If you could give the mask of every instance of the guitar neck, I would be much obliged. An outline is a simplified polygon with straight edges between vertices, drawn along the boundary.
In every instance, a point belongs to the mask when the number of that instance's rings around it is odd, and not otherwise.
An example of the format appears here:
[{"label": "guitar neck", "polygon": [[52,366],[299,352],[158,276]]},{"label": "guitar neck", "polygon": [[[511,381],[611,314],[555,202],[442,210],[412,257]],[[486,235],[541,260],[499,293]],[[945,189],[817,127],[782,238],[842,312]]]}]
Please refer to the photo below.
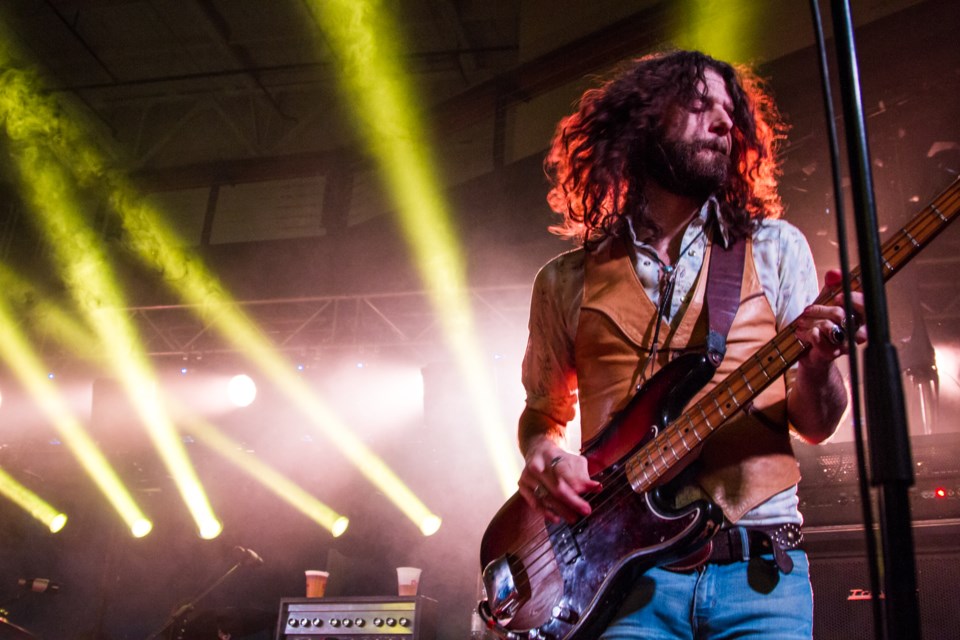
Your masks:
[{"label": "guitar neck", "polygon": [[[625,465],[626,474],[634,491],[648,491],[663,477],[684,463],[702,442],[799,360],[808,346],[796,337],[796,319],[778,333],[775,337],[708,393],[692,404],[674,421],[628,459]],[[953,183],[905,226],[883,244],[881,251],[882,274],[885,282],[924,248],[960,214],[960,178]],[[842,291],[841,286],[822,290],[814,304],[825,304]],[[851,290],[861,290],[861,270],[858,266],[850,275]]]}]

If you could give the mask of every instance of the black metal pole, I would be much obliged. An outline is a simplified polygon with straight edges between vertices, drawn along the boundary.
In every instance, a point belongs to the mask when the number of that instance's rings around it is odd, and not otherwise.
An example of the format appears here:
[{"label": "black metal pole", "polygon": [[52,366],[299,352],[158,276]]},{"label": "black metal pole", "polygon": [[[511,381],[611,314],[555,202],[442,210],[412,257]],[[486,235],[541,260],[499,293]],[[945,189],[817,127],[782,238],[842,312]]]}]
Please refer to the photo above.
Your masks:
[{"label": "black metal pole", "polygon": [[914,550],[908,492],[913,480],[910,446],[897,353],[889,338],[889,327],[872,179],[850,8],[848,0],[831,0],[855,218],[869,341],[864,351],[867,426],[873,485],[879,487],[879,519],[884,563],[885,627],[887,640],[917,640],[921,638],[916,582]]},{"label": "black metal pole", "polygon": [[[840,152],[826,44],[820,10],[819,0],[810,0],[811,14],[813,22],[824,103],[825,124],[828,137],[835,206],[839,261],[842,272],[842,288],[844,295],[844,312],[851,326],[855,320],[850,299],[852,289],[847,226],[842,184]],[[858,488],[860,497],[870,589],[872,593],[881,593],[878,545],[874,533],[874,518],[869,481],[870,475],[867,471],[864,422],[863,418],[859,353],[854,332],[847,332],[849,352],[849,376],[851,391],[850,407],[857,464]],[[882,603],[878,597],[871,600],[875,640],[884,640],[884,621]]]},{"label": "black metal pole", "polygon": [[221,576],[200,593],[194,597],[188,602],[182,605],[167,618],[161,627],[148,636],[146,640],[154,640],[166,632],[174,625],[180,621],[193,611],[195,605],[200,601],[243,565],[246,561],[242,560],[232,566]]}]

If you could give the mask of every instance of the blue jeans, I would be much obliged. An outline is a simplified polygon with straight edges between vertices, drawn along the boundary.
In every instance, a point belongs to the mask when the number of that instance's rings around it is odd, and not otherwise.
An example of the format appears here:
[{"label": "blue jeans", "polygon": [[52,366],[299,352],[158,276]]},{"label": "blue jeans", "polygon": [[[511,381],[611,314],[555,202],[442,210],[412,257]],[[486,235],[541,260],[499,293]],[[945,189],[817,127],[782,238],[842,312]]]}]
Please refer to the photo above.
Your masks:
[{"label": "blue jeans", "polygon": [[610,625],[602,635],[600,640],[712,640],[750,638],[785,640],[811,640],[813,600],[807,555],[801,550],[788,551],[794,562],[793,572],[784,575],[773,564],[771,555],[725,564],[708,564],[698,569],[686,572],[673,572],[659,568],[648,571],[639,579]]}]

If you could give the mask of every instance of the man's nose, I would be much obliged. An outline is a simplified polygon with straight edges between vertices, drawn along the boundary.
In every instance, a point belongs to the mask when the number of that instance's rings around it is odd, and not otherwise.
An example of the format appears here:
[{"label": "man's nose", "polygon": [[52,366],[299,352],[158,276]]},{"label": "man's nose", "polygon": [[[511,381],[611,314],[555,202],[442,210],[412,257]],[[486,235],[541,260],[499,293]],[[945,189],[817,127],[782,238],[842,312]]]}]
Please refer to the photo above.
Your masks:
[{"label": "man's nose", "polygon": [[725,109],[716,107],[711,115],[710,131],[717,135],[725,135],[730,132],[733,127],[733,122],[731,116]]}]

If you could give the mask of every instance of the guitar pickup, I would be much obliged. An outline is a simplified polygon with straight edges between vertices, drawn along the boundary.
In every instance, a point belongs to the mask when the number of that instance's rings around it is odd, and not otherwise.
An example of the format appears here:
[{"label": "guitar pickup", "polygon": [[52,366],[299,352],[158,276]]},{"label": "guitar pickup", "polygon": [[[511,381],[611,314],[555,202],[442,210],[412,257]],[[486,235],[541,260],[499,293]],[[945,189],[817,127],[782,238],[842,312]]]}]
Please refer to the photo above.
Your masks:
[{"label": "guitar pickup", "polygon": [[574,563],[581,555],[581,552],[575,538],[574,533],[570,526],[565,523],[558,523],[548,527],[548,533],[558,562],[569,565]]}]

